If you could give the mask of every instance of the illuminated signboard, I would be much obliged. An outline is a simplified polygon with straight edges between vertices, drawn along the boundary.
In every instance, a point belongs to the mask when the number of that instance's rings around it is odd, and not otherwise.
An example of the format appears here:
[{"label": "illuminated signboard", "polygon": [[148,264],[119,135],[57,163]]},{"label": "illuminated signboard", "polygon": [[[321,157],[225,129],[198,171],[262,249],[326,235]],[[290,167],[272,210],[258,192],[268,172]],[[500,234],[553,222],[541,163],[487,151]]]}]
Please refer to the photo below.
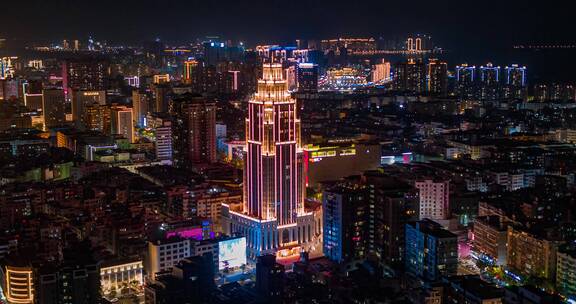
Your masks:
[{"label": "illuminated signboard", "polygon": [[195,227],[193,228],[185,229],[167,232],[166,237],[168,238],[176,236],[189,239],[202,240],[203,238],[203,232],[202,227]]},{"label": "illuminated signboard", "polygon": [[235,268],[247,263],[246,254],[246,250],[247,246],[245,236],[240,238],[236,238],[219,242],[219,270],[222,270],[226,268]]}]

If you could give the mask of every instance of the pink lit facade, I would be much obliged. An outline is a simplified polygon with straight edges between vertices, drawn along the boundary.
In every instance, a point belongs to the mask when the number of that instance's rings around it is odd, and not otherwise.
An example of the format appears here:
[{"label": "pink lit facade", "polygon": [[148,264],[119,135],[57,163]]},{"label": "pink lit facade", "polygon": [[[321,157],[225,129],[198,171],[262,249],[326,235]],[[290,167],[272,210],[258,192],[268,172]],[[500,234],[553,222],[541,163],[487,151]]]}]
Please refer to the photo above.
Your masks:
[{"label": "pink lit facade", "polygon": [[306,246],[315,236],[315,224],[313,214],[304,211],[304,180],[303,153],[300,140],[300,121],[298,117],[296,101],[289,94],[284,70],[280,64],[265,64],[263,68],[263,76],[258,82],[258,91],[248,103],[248,116],[246,120],[246,140],[244,182],[244,198],[240,210],[233,210],[225,204],[223,215],[224,231],[232,235],[246,235],[250,256],[256,256],[266,253],[274,253],[280,248],[300,247],[305,250]]},{"label": "pink lit facade", "polygon": [[302,150],[300,146],[300,121],[297,117],[296,101],[292,99],[286,88],[286,82],[283,78],[283,68],[279,65],[274,65],[264,69],[263,77],[258,84],[258,91],[248,105],[248,117],[246,121],[247,149],[245,164],[244,210],[249,215],[263,220],[275,219],[282,225],[295,223],[297,216],[303,214],[303,175]]},{"label": "pink lit facade", "polygon": [[419,218],[422,219],[426,218],[434,220],[444,220],[449,218],[449,181],[439,181],[428,179],[426,180],[416,181],[415,186],[419,191]]}]

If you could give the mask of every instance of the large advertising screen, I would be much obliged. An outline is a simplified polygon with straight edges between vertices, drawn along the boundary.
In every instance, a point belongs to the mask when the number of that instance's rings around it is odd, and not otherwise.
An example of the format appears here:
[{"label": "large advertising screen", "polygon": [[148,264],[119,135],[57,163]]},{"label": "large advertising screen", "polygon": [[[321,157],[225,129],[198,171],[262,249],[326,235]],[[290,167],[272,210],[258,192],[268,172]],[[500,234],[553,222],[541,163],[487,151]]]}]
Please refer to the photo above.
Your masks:
[{"label": "large advertising screen", "polygon": [[245,236],[240,238],[236,238],[219,242],[219,270],[222,270],[226,268],[232,268],[241,266],[242,264],[246,264],[246,240]]}]

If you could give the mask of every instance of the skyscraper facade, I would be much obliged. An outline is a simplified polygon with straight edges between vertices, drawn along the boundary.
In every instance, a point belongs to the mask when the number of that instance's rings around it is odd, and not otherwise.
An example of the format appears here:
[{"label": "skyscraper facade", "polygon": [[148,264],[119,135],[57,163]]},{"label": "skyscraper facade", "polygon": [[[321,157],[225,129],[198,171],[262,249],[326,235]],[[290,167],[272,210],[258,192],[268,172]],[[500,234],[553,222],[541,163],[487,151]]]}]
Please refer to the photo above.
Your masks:
[{"label": "skyscraper facade", "polygon": [[428,90],[432,95],[441,96],[446,96],[448,91],[447,78],[447,63],[436,59],[430,59],[428,66],[428,73],[427,77],[428,85]]},{"label": "skyscraper facade", "polygon": [[44,121],[44,130],[57,126],[59,126],[65,123],[65,100],[64,91],[60,89],[49,89],[42,91],[42,105]]},{"label": "skyscraper facade", "polygon": [[135,139],[134,132],[134,128],[133,113],[131,108],[124,106],[117,106],[113,107],[111,112],[112,130],[113,134],[121,135],[125,138],[131,143],[133,143]]},{"label": "skyscraper facade", "polygon": [[78,90],[89,90],[94,91],[99,90],[103,90],[107,87],[106,79],[108,72],[108,63],[103,60],[95,58],[80,58],[82,59],[67,60],[62,63],[63,86],[65,90],[71,89]]},{"label": "skyscraper facade", "polygon": [[407,272],[428,281],[433,281],[437,280],[442,276],[456,275],[458,262],[458,251],[457,236],[449,231],[444,229],[441,225],[429,219],[406,224],[405,239],[406,248],[405,253],[405,268]]},{"label": "skyscraper facade", "polygon": [[180,132],[180,139],[178,148],[180,161],[184,163],[199,164],[216,163],[216,103],[201,96],[188,93],[183,95],[179,98],[175,99],[174,103],[177,116],[180,122],[180,126],[177,126],[177,131]]},{"label": "skyscraper facade", "polygon": [[475,97],[476,85],[476,66],[471,66],[467,64],[463,64],[456,67],[456,77],[457,85],[456,90],[460,98],[467,99],[472,99]]},{"label": "skyscraper facade", "polygon": [[510,66],[506,66],[504,70],[505,70],[505,83],[506,85],[504,95],[505,98],[516,99],[521,99],[525,98],[527,93],[526,90],[527,81],[526,68],[525,66],[520,66],[517,64],[513,64]]},{"label": "skyscraper facade", "polygon": [[297,85],[299,92],[316,92],[318,89],[318,77],[319,73],[318,69],[318,65],[310,63],[300,63],[296,69]]},{"label": "skyscraper facade", "polygon": [[366,257],[368,250],[368,244],[370,231],[369,226],[369,202],[367,198],[366,188],[358,184],[340,184],[325,191],[323,195],[323,221],[324,225],[323,244],[323,251],[325,256],[331,260],[340,263],[362,260]]},{"label": "skyscraper facade", "polygon": [[382,61],[372,66],[371,81],[374,83],[381,83],[390,81],[391,69],[391,67],[390,62],[386,62],[383,58]]},{"label": "skyscraper facade", "polygon": [[244,184],[244,198],[242,206],[237,210],[224,205],[223,220],[226,232],[247,236],[249,254],[254,257],[269,253],[276,253],[281,246],[285,255],[296,249],[306,249],[306,244],[313,239],[315,228],[313,214],[304,211],[304,188],[303,153],[300,140],[300,120],[297,113],[296,100],[291,97],[288,91],[283,69],[280,64],[264,64],[262,77],[258,82],[258,91],[248,103],[248,116],[246,120],[246,138],[247,146],[245,159]]},{"label": "skyscraper facade", "polygon": [[397,63],[395,67],[394,76],[394,89],[398,91],[407,91],[417,93],[422,93],[426,91],[426,68],[422,60],[415,60],[411,58],[406,62]]},{"label": "skyscraper facade", "polygon": [[479,95],[478,97],[482,100],[495,100],[499,97],[500,87],[500,66],[495,66],[491,63],[489,63],[485,66],[480,66],[480,82]]},{"label": "skyscraper facade", "polygon": [[428,218],[435,220],[443,220],[449,218],[449,181],[426,179],[424,180],[415,181],[415,187],[419,190],[420,208],[420,219]]}]

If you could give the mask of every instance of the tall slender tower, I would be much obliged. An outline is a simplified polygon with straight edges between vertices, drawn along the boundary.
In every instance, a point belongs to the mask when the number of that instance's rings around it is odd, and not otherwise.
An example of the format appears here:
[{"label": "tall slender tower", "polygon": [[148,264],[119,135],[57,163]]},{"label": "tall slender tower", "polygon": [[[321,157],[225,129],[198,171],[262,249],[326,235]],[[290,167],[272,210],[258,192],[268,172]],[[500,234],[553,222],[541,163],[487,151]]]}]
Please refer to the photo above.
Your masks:
[{"label": "tall slender tower", "polygon": [[[244,199],[240,210],[234,210],[228,206],[224,206],[224,231],[233,234],[246,235],[250,255],[254,257],[266,253],[275,253],[281,246],[284,256],[307,249],[306,245],[316,237],[316,227],[313,213],[307,213],[304,209],[304,186],[303,155],[300,139],[300,123],[296,101],[290,96],[282,65],[273,63],[265,63],[262,76],[258,81],[258,91],[248,103],[248,113],[246,121],[246,147],[244,178]],[[289,248],[298,249],[292,252]]]},{"label": "tall slender tower", "polygon": [[251,216],[266,220],[275,219],[281,224],[291,224],[295,222],[298,215],[303,213],[303,202],[302,183],[303,179],[302,152],[300,141],[300,121],[297,116],[296,101],[290,95],[287,89],[287,83],[284,79],[282,66],[278,64],[270,64],[263,67],[263,78],[258,81],[258,91],[248,103],[248,116],[246,120],[247,150],[245,165],[245,191],[244,210]]}]

